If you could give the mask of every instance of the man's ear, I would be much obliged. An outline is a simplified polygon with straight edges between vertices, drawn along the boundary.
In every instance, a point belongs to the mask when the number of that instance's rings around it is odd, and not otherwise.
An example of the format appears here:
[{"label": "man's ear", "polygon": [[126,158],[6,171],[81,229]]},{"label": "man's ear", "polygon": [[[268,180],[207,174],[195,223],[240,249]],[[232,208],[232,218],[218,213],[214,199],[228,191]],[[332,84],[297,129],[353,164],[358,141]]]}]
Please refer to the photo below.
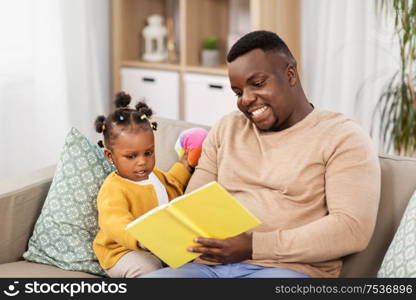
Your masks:
[{"label": "man's ear", "polygon": [[104,148],[104,154],[107,160],[112,164],[113,164],[112,154],[111,150],[110,150],[106,148]]},{"label": "man's ear", "polygon": [[298,80],[297,70],[295,65],[291,64],[290,63],[287,67],[286,72],[290,86],[295,86]]}]

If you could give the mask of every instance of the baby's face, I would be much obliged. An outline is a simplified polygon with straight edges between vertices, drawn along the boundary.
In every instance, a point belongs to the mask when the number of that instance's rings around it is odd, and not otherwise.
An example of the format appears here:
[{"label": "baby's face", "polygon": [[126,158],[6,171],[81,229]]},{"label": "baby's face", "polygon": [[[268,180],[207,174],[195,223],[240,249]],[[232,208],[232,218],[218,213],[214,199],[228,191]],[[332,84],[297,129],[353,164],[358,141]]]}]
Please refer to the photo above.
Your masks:
[{"label": "baby's face", "polygon": [[148,179],[149,175],[153,170],[155,166],[155,150],[153,130],[147,130],[140,129],[134,130],[122,131],[118,137],[113,141],[110,153],[108,156],[109,160],[112,160],[117,170],[118,175],[124,178],[134,181],[140,181]]}]

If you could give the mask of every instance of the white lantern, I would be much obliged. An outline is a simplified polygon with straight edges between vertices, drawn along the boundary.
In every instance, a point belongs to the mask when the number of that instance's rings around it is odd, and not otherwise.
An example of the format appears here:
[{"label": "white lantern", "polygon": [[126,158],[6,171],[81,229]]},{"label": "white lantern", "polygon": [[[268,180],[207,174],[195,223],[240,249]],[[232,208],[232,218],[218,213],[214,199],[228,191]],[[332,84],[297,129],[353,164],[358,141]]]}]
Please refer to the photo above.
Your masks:
[{"label": "white lantern", "polygon": [[166,42],[167,28],[162,24],[163,20],[163,17],[159,15],[155,14],[148,17],[148,25],[144,28],[142,33],[144,38],[145,51],[142,58],[146,61],[153,62],[158,62],[166,60],[168,55],[167,51]]}]

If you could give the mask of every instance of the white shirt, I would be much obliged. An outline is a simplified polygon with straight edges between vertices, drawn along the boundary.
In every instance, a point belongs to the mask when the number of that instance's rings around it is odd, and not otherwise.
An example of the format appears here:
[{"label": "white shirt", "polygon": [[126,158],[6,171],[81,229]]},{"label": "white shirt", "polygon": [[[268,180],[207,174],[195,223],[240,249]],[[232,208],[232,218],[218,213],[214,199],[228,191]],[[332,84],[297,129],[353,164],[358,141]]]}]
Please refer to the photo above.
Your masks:
[{"label": "white shirt", "polygon": [[157,198],[159,205],[168,203],[168,195],[165,187],[160,181],[156,175],[152,172],[149,175],[148,179],[140,181],[134,181],[127,179],[125,179],[129,181],[139,185],[153,185],[157,195]]}]

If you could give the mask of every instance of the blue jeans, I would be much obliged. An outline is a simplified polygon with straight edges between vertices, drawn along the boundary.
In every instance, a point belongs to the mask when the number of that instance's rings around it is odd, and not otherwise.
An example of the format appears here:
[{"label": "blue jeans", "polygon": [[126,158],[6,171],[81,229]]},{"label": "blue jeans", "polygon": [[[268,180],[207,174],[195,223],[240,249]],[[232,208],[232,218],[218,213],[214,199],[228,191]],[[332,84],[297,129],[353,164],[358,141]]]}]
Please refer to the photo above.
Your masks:
[{"label": "blue jeans", "polygon": [[310,277],[309,275],[291,270],[282,268],[265,267],[251,264],[241,263],[237,263],[211,266],[197,263],[188,263],[176,269],[168,268],[163,268],[146,274],[140,277],[145,278],[306,278]]}]

